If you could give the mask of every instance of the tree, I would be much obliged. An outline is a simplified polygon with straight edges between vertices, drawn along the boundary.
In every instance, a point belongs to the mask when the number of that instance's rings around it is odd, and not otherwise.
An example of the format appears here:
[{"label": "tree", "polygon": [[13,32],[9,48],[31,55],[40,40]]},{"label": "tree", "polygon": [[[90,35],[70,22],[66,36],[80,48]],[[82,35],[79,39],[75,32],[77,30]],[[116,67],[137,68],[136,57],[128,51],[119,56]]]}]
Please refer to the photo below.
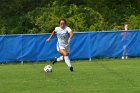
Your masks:
[{"label": "tree", "polygon": [[93,10],[92,8],[80,6],[79,8],[78,6],[73,4],[69,6],[58,6],[54,1],[54,5],[50,6],[51,7],[41,8],[36,8],[36,9],[32,11],[27,13],[28,14],[23,16],[20,18],[21,22],[20,20],[16,29],[17,31],[19,30],[21,31],[20,27],[21,29],[22,27],[22,33],[42,33],[51,32],[54,28],[55,27],[59,25],[58,22],[59,19],[62,18],[66,18],[68,21],[67,25],[71,27],[73,30],[74,31],[92,31],[103,30],[104,28],[105,23],[103,17],[98,12]]},{"label": "tree", "polygon": [[129,30],[140,29],[140,16],[131,15],[127,20],[127,22],[129,26]]},{"label": "tree", "polygon": [[[0,29],[2,29],[0,33],[7,34],[31,33],[38,33],[51,32],[51,31],[54,27],[58,25],[57,22],[60,18],[66,18],[68,21],[68,25],[75,31],[89,31],[108,30],[121,30],[124,23],[128,23],[133,25],[134,21],[129,19],[133,19],[132,15],[136,17],[139,17],[140,11],[140,0],[79,0],[81,1],[75,0],[1,0],[0,5]],[[135,25],[137,22],[137,20],[135,20]],[[136,28],[134,26],[130,29]]]}]

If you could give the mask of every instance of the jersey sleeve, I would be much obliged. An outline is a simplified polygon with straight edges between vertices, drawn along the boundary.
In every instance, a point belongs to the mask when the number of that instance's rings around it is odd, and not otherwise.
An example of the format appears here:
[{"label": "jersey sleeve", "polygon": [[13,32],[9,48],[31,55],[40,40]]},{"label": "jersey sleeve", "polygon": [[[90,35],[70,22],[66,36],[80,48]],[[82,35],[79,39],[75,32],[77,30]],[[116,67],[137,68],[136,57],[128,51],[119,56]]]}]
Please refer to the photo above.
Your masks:
[{"label": "jersey sleeve", "polygon": [[54,31],[57,32],[58,31],[58,27],[55,27]]},{"label": "jersey sleeve", "polygon": [[68,33],[72,31],[68,26],[67,29]]}]

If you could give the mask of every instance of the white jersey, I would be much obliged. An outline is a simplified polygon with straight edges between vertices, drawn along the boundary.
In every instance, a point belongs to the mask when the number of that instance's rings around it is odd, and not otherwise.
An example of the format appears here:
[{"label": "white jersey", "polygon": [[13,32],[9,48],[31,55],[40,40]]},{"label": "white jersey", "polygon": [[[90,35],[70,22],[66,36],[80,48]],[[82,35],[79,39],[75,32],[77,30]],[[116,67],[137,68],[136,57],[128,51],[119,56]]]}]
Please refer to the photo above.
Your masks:
[{"label": "white jersey", "polygon": [[72,31],[68,26],[64,26],[66,27],[63,29],[60,27],[56,27],[54,31],[57,33],[58,43],[59,45],[65,47],[69,45],[68,43],[68,39],[69,37],[68,33]]}]

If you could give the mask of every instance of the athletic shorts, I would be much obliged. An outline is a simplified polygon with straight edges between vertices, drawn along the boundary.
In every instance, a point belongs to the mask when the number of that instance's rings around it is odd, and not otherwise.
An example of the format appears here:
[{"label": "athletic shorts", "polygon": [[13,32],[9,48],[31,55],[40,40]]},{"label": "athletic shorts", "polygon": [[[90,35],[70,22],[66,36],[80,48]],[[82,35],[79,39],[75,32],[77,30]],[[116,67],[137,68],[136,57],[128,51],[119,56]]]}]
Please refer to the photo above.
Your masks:
[{"label": "athletic shorts", "polygon": [[69,54],[70,48],[70,46],[69,45],[65,46],[58,45],[60,44],[57,42],[57,49],[58,53],[61,49],[65,49]]}]

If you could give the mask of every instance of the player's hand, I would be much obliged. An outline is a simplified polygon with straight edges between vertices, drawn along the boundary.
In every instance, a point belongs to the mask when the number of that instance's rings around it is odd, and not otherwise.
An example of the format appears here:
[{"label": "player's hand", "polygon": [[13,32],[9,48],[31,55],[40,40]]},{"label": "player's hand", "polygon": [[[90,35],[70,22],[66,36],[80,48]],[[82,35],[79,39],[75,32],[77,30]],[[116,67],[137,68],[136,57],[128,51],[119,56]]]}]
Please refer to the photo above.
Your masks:
[{"label": "player's hand", "polygon": [[70,43],[71,39],[72,38],[68,38],[68,43]]},{"label": "player's hand", "polygon": [[45,41],[50,42],[51,40],[51,38],[49,38]]}]

